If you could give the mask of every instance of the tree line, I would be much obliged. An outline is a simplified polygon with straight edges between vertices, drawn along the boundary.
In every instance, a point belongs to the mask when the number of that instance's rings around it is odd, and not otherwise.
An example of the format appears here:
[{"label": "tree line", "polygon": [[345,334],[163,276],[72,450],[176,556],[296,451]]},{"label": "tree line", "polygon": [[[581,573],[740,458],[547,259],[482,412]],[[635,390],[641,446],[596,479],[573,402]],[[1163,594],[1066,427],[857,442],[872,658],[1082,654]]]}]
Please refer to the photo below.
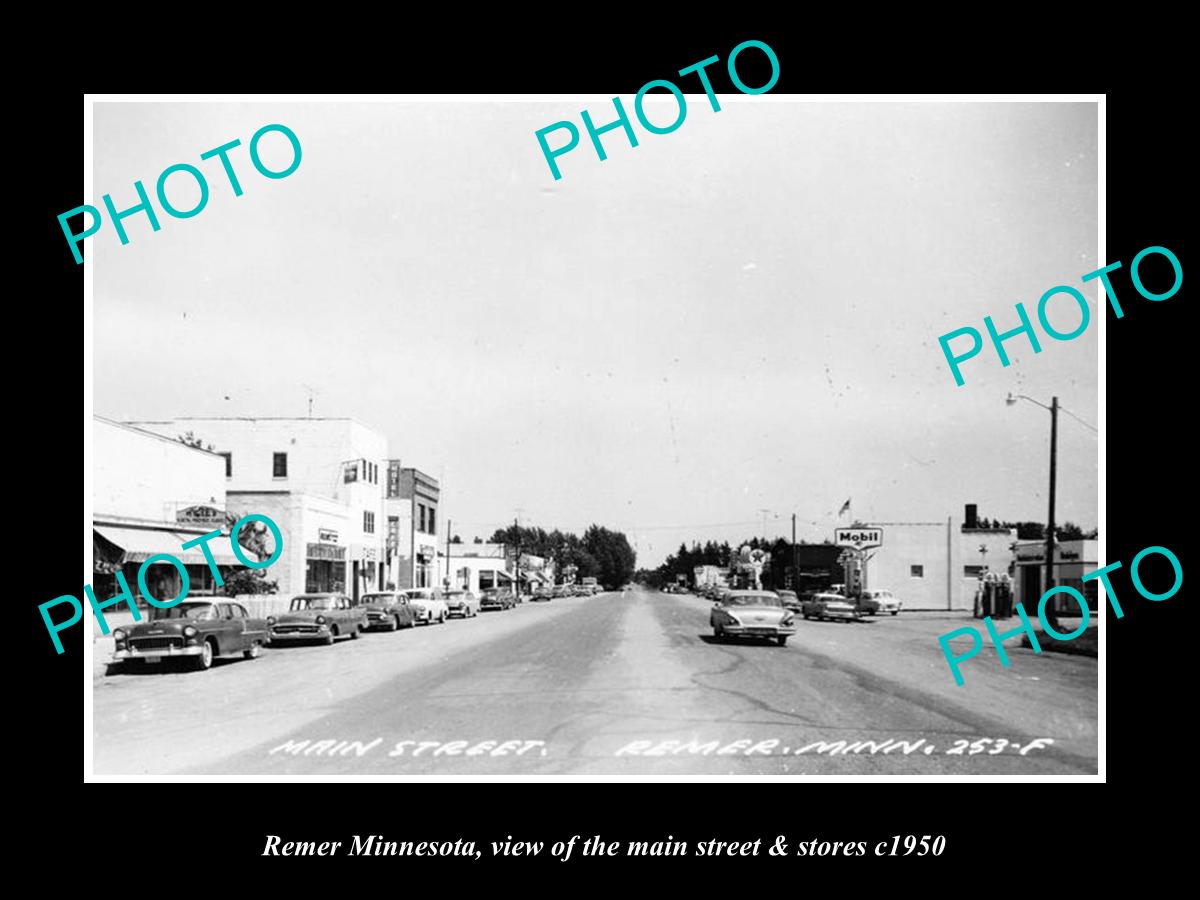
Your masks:
[{"label": "tree line", "polygon": [[606,589],[617,589],[630,581],[636,568],[636,554],[624,533],[593,524],[587,528],[582,537],[555,529],[548,532],[540,527],[513,525],[506,528],[496,529],[488,540],[492,543],[503,543],[524,553],[552,560],[559,575],[574,566],[576,580],[594,576]]}]

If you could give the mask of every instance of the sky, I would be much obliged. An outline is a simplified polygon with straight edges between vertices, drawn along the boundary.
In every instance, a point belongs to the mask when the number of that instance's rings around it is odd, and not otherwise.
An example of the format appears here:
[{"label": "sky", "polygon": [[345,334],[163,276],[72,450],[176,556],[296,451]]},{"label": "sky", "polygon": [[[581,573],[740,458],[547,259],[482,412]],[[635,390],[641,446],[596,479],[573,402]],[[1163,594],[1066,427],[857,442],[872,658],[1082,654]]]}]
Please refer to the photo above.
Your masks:
[{"label": "sky", "polygon": [[[615,117],[607,97],[539,102],[97,103],[94,121],[94,206],[109,192],[118,210],[136,204],[136,179],[152,194],[160,171],[182,161],[202,169],[210,187],[209,205],[191,219],[161,218],[157,233],[140,213],[124,221],[131,242],[122,247],[109,221],[86,245],[94,267],[94,411],[117,420],[194,416],[305,416],[352,416],[387,435],[390,455],[443,480],[443,518],[467,541],[512,521],[580,532],[593,522],[626,532],[645,566],[657,565],[682,542],[789,536],[794,513],[800,541],[830,538],[844,500],[865,523],[942,521],[976,502],[982,517],[1045,521],[1050,414],[1030,403],[1005,404],[1009,392],[1060,405],[1093,427],[1097,413],[1097,283],[1079,279],[1109,261],[1097,259],[1097,111],[1091,103],[805,103],[782,97],[724,97],[716,114],[702,95],[688,97],[688,117],[671,135],[652,135],[635,123],[636,149],[619,129],[602,136],[609,159],[598,160],[578,115],[586,107],[598,125]],[[1001,331],[1017,326],[1017,301],[1036,319],[1037,299],[1057,284],[1079,288],[1090,304],[1093,322],[1073,341],[1011,339],[1006,369],[989,346],[963,366],[965,385],[956,387],[937,337],[992,316]],[[1097,525],[1098,435],[1070,416],[1060,416],[1057,520]],[[303,146],[300,166],[285,179],[256,173],[246,151],[252,134],[271,122],[289,126]],[[554,180],[533,134],[560,119],[577,123],[582,143],[557,161],[564,177]],[[235,198],[218,162],[199,155],[238,137],[243,145],[229,154],[245,193]],[[265,165],[282,170],[292,158],[286,139],[271,133],[260,144]],[[188,175],[172,175],[167,196],[184,210],[198,197]],[[1079,309],[1058,297],[1048,315],[1061,332],[1079,324]],[[652,121],[668,123],[676,109],[669,97],[646,103]]]}]

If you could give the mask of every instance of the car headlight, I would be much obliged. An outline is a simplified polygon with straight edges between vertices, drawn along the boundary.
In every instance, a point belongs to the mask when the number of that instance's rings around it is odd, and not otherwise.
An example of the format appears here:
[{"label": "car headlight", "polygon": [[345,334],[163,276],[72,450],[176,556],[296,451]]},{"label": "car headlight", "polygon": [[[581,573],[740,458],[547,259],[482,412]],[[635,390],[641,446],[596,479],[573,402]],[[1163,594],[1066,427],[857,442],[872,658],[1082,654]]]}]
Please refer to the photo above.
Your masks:
[{"label": "car headlight", "polygon": [[275,616],[268,616],[266,620],[268,627],[275,625],[277,620]]},{"label": "car headlight", "polygon": [[730,624],[735,626],[739,626],[742,624],[738,618],[730,613],[726,612],[724,614],[728,619]]},{"label": "car headlight", "polygon": [[198,631],[193,625],[188,625],[184,627],[182,632],[185,637],[193,637],[197,635]]},{"label": "car headlight", "polygon": [[786,627],[790,626],[794,624],[794,617],[790,615],[786,615],[781,621],[781,626]]},{"label": "car headlight", "polygon": [[315,619],[315,623],[318,625],[323,625],[327,621],[323,615],[318,615]]},{"label": "car headlight", "polygon": [[116,629],[112,634],[114,642],[123,642],[127,639],[127,634],[121,629]]}]

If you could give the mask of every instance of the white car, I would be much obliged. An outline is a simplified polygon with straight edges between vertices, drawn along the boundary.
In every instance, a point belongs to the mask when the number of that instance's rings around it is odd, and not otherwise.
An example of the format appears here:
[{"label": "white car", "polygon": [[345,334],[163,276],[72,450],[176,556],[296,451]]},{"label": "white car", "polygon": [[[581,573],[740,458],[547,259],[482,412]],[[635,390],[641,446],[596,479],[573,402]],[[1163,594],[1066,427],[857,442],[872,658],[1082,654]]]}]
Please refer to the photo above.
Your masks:
[{"label": "white car", "polygon": [[449,611],[446,603],[433,588],[415,588],[405,590],[401,592],[407,597],[414,614],[414,622],[420,622],[428,625],[435,623],[445,623],[449,615]]},{"label": "white car", "polygon": [[871,589],[863,592],[862,597],[866,600],[874,600],[878,605],[877,613],[881,614],[887,612],[894,616],[898,614],[902,606],[901,600],[893,595],[890,590],[882,589]]}]

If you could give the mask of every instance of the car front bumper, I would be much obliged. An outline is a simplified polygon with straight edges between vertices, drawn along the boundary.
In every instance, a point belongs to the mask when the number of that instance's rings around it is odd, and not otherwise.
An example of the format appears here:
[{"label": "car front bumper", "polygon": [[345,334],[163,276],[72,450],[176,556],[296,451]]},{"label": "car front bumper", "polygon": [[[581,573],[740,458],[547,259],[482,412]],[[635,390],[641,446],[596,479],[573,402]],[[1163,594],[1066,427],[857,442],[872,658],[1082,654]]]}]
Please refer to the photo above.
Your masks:
[{"label": "car front bumper", "polygon": [[154,658],[192,657],[202,655],[203,646],[187,646],[173,647],[147,649],[143,650],[133,649],[115,650],[113,656],[113,660],[121,661]]},{"label": "car front bumper", "polygon": [[796,633],[795,625],[783,626],[757,625],[731,625],[727,624],[719,626],[724,633],[729,635],[762,636],[792,635]]},{"label": "car front bumper", "polygon": [[856,611],[832,610],[823,610],[818,615],[827,618],[837,618],[851,620],[858,620],[861,614]]},{"label": "car front bumper", "polygon": [[292,641],[302,641],[323,639],[330,634],[330,628],[326,625],[321,625],[313,630],[280,632],[272,630],[270,634],[272,643]]}]

